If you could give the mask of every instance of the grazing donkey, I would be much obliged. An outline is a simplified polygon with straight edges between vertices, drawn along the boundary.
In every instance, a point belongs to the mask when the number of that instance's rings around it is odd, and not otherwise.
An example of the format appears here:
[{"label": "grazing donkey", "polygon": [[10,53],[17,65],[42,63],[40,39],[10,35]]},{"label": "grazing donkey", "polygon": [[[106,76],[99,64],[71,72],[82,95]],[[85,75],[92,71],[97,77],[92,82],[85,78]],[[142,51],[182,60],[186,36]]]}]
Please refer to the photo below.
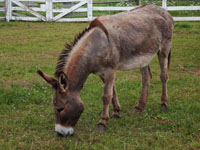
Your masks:
[{"label": "grazing donkey", "polygon": [[64,136],[73,134],[73,129],[84,109],[83,103],[80,98],[80,92],[89,74],[94,73],[100,77],[104,84],[104,89],[102,98],[103,102],[103,109],[100,120],[98,124],[98,130],[103,131],[106,127],[106,123],[109,119],[109,105],[112,100],[114,112],[112,117],[116,118],[120,118],[120,106],[114,84],[115,75],[117,70],[127,70],[140,69],[142,76],[142,91],[139,99],[139,103],[134,107],[135,111],[142,111],[146,105],[151,76],[149,64],[150,62],[156,54],[158,55],[161,71],[160,77],[162,84],[161,108],[167,109],[168,98],[167,91],[168,72],[171,48],[173,29],[173,20],[169,13],[160,7],[151,4],[149,5],[140,6],[132,10],[113,15],[107,15],[99,17],[90,23],[89,27],[84,30],[74,41],[71,45],[67,44],[66,46],[66,50],[63,51],[58,59],[55,75],[58,79],[52,78],[38,69],[38,74],[51,85],[55,91],[53,102],[55,114],[55,129],[58,134]]}]

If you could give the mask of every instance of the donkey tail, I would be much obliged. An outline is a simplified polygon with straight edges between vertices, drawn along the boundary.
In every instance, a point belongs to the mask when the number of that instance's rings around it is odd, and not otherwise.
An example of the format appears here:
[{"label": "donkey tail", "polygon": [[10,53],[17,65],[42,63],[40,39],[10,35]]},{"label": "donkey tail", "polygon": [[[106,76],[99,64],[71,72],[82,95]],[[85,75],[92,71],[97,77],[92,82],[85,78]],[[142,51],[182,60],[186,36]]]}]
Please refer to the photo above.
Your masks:
[{"label": "donkey tail", "polygon": [[151,80],[152,79],[152,75],[149,64],[148,66],[148,70],[150,75]]},{"label": "donkey tail", "polygon": [[168,70],[170,66],[171,54],[171,49],[168,56]]}]

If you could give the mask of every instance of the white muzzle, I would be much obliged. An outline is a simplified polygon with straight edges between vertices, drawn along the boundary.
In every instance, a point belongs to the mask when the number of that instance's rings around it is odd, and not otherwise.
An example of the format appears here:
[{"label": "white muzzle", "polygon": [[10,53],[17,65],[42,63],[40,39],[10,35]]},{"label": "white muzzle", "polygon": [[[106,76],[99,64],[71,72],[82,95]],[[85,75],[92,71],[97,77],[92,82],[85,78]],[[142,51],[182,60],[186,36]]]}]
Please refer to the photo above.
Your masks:
[{"label": "white muzzle", "polygon": [[72,127],[63,127],[63,126],[59,124],[55,124],[55,130],[58,134],[59,133],[64,136],[72,135],[74,131]]}]

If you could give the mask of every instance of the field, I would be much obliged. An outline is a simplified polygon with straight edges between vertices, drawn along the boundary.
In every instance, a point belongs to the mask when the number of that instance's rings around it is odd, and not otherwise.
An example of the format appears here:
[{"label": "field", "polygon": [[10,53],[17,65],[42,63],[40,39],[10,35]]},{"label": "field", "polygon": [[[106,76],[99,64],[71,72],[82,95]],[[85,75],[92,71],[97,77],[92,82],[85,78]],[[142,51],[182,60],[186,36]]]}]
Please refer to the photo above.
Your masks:
[{"label": "field", "polygon": [[[0,22],[0,150],[10,150],[17,149],[21,150],[34,149],[48,150],[61,149],[117,149],[121,150],[144,149],[181,149],[200,149],[200,41],[200,22],[183,22],[175,23],[175,27],[172,51],[172,56],[170,69],[168,86],[169,102],[169,112],[164,112],[160,110],[161,83],[159,77],[159,67],[157,57],[150,64],[153,75],[151,83],[148,103],[145,110],[141,113],[137,113],[133,112],[133,107],[137,103],[141,87],[141,78],[139,70],[123,72],[118,71],[116,79],[116,86],[121,106],[121,119],[116,120],[110,119],[108,123],[106,132],[100,133],[96,131],[96,125],[99,119],[102,108],[102,104],[101,97],[103,88],[103,84],[98,77],[94,75],[90,75],[85,84],[80,96],[84,102],[85,110],[75,128],[75,132],[73,136],[64,138],[57,137],[54,131],[54,115],[51,103],[53,91],[36,73],[36,69],[40,69],[53,76],[55,66],[58,55],[64,47],[64,44],[73,40],[73,37],[88,25],[88,23],[42,23],[38,22],[34,23],[26,22]],[[152,122],[156,120],[169,120],[174,121],[165,123]],[[110,107],[110,113],[112,113],[112,107]]]}]

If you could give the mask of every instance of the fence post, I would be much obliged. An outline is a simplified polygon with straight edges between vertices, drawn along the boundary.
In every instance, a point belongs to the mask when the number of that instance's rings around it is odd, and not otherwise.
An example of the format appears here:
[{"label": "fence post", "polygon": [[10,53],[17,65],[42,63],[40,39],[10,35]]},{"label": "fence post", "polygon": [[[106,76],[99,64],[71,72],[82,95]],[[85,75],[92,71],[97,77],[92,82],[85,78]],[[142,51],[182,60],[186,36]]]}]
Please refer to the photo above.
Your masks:
[{"label": "fence post", "polygon": [[46,21],[50,22],[53,21],[53,0],[46,0]]},{"label": "fence post", "polygon": [[162,0],[162,8],[167,9],[167,0]]},{"label": "fence post", "polygon": [[87,0],[87,7],[88,11],[87,16],[88,14],[88,19],[89,21],[93,20],[93,1],[91,0]]},{"label": "fence post", "polygon": [[10,22],[9,21],[11,20],[12,14],[12,4],[11,0],[5,0],[5,11],[6,21]]}]

